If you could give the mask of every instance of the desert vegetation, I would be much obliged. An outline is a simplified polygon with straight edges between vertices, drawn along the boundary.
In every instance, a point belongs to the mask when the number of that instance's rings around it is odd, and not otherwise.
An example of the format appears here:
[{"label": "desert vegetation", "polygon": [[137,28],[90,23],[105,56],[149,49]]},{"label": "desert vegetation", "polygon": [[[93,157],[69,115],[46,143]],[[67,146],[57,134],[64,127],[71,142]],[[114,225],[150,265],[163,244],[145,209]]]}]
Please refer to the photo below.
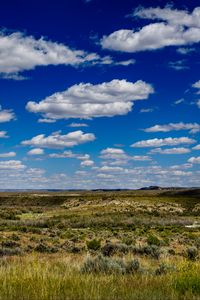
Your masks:
[{"label": "desert vegetation", "polygon": [[84,300],[107,299],[167,299],[171,300],[186,299],[200,299],[200,225],[199,209],[200,201],[200,190],[126,191],[60,192],[0,193],[0,299],[4,300],[13,299],[31,299],[35,300],[64,299]]}]

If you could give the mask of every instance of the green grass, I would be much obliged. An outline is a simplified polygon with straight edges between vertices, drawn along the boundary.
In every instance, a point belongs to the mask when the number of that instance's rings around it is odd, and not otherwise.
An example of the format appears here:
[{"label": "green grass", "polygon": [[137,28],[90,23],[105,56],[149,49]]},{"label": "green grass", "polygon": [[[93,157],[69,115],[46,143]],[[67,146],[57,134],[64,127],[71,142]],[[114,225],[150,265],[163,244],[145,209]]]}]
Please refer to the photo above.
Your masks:
[{"label": "green grass", "polygon": [[190,299],[199,299],[200,293],[199,263],[193,263],[189,265],[184,260],[178,270],[159,276],[149,273],[137,273],[132,275],[106,274],[84,274],[80,272],[80,266],[82,262],[73,257],[46,257],[28,256],[30,257],[17,258],[1,261],[0,270],[0,299],[5,300],[14,300],[18,299],[23,300],[69,300],[129,300],[133,299],[150,300],[158,300],[162,299],[167,300]]}]

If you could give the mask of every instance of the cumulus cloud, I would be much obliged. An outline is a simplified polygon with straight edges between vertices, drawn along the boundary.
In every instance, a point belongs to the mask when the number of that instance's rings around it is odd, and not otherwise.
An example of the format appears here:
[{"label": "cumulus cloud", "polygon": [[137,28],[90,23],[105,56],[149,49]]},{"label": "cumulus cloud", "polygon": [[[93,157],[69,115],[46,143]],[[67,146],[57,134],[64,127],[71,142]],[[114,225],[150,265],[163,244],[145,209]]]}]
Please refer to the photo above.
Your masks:
[{"label": "cumulus cloud", "polygon": [[10,136],[7,135],[7,131],[0,131],[0,138],[8,138]]},{"label": "cumulus cloud", "polygon": [[174,131],[185,130],[189,130],[189,133],[195,133],[200,132],[200,124],[196,123],[186,123],[180,122],[178,123],[172,123],[161,125],[155,125],[151,127],[144,129],[145,132],[167,132]]},{"label": "cumulus cloud", "polygon": [[86,160],[90,160],[90,155],[88,154],[82,154],[74,153],[70,150],[66,151],[65,151],[61,153],[53,153],[49,154],[49,157],[54,158],[75,158],[82,161]]},{"label": "cumulus cloud", "polygon": [[130,161],[149,161],[152,159],[148,156],[146,155],[137,155],[131,156],[133,155],[128,155],[123,149],[115,148],[105,148],[107,149],[103,149],[101,152],[100,158],[106,161],[106,164],[113,165],[124,165],[128,163]]},{"label": "cumulus cloud", "polygon": [[131,147],[139,148],[145,147],[143,148],[149,147],[153,147],[170,146],[175,146],[181,144],[192,144],[196,142],[196,140],[186,137],[175,138],[169,137],[168,138],[160,139],[156,138],[152,139],[139,141],[131,145]]},{"label": "cumulus cloud", "polygon": [[170,46],[181,46],[188,45],[200,42],[200,7],[196,7],[191,13],[186,10],[178,10],[170,7],[160,8],[140,8],[134,11],[132,16],[150,20],[156,20],[160,22],[149,24],[138,30],[134,30],[122,29],[114,32],[107,36],[103,36],[101,40],[101,44],[103,48],[112,50],[128,52],[135,52],[147,50],[154,50]]},{"label": "cumulus cloud", "polygon": [[135,62],[135,59],[131,59],[123,61],[115,62],[115,65],[127,66],[135,64],[136,60]]},{"label": "cumulus cloud", "polygon": [[[46,40],[42,36],[39,40],[32,36],[27,36],[21,32],[17,32],[9,33],[4,31],[0,31],[0,72],[10,77],[9,73],[13,76],[18,76],[18,73],[25,70],[29,70],[33,69],[38,66],[59,65],[61,64],[66,65],[76,66],[80,64],[94,62],[101,62],[101,58],[97,54],[93,53],[88,53],[84,51],[80,50],[75,50],[63,44]],[[13,79],[19,79],[17,78],[13,77]]]},{"label": "cumulus cloud", "polygon": [[101,172],[109,172],[113,173],[118,172],[116,173],[120,172],[122,172],[125,170],[121,167],[117,167],[119,166],[114,167],[110,166],[104,166],[96,169],[98,170],[96,171]]},{"label": "cumulus cloud", "polygon": [[94,165],[94,161],[90,160],[83,160],[80,165],[83,167],[87,167],[92,166]]},{"label": "cumulus cloud", "polygon": [[25,168],[25,164],[24,166],[21,161],[17,160],[10,160],[6,161],[0,161],[0,170],[18,170],[23,169]]},{"label": "cumulus cloud", "polygon": [[16,153],[14,152],[9,152],[5,153],[0,153],[0,158],[6,158],[15,157],[16,155]]},{"label": "cumulus cloud", "polygon": [[76,123],[74,122],[68,125],[68,126],[73,128],[80,127],[88,127],[88,124],[82,123]]},{"label": "cumulus cloud", "polygon": [[25,107],[29,112],[40,113],[46,118],[55,120],[58,119],[63,119],[76,118],[87,119],[95,117],[102,117],[104,116],[109,117],[117,115],[124,115],[131,111],[133,105],[133,101],[147,99],[154,91],[152,86],[141,80],[134,83],[123,80],[112,80],[112,81],[94,85],[90,83],[81,83],[72,86],[65,91],[56,93],[37,103],[30,100]]},{"label": "cumulus cloud", "polygon": [[15,115],[13,111],[14,110],[9,109],[9,110],[2,109],[0,105],[0,123],[8,122],[15,119]]},{"label": "cumulus cloud", "polygon": [[45,118],[40,118],[39,120],[38,118],[38,123],[55,123],[56,121],[56,120]]},{"label": "cumulus cloud", "polygon": [[200,89],[200,80],[196,82],[191,86],[194,88]]},{"label": "cumulus cloud", "polygon": [[188,162],[194,164],[200,164],[200,156],[196,157],[192,157],[188,159]]},{"label": "cumulus cloud", "polygon": [[71,147],[88,142],[96,140],[95,139],[95,135],[91,133],[84,133],[81,131],[75,131],[61,136],[60,132],[55,132],[50,135],[51,136],[46,136],[43,134],[38,135],[29,140],[22,141],[22,145],[27,145],[44,148],[60,148]]},{"label": "cumulus cloud", "polygon": [[127,156],[124,150],[123,149],[113,148],[106,148],[101,151],[101,156],[99,156],[103,159],[126,159],[127,157]]},{"label": "cumulus cloud", "polygon": [[194,150],[200,150],[200,144],[197,145],[192,148]]},{"label": "cumulus cloud", "polygon": [[35,148],[31,150],[26,154],[31,155],[43,155],[44,154],[44,150],[40,148]]},{"label": "cumulus cloud", "polygon": [[158,154],[156,153],[161,154],[185,154],[190,152],[190,149],[182,147],[177,147],[179,148],[165,148],[167,149],[156,148],[150,151],[149,153],[152,154]]}]

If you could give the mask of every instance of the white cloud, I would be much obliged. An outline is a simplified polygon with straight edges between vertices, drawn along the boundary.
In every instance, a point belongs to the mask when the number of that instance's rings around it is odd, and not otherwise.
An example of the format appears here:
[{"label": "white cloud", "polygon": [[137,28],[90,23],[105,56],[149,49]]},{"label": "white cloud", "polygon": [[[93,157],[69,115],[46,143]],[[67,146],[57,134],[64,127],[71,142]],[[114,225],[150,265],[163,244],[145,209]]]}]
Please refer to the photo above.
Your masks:
[{"label": "white cloud", "polygon": [[56,120],[45,118],[40,118],[39,120],[38,118],[38,123],[55,123],[56,121]]},{"label": "white cloud", "polygon": [[186,65],[186,61],[184,60],[180,60],[176,61],[171,61],[168,63],[168,67],[177,71],[180,71],[185,69],[189,69],[189,66]]},{"label": "white cloud", "polygon": [[180,148],[169,148],[165,149],[157,148],[154,149],[149,152],[151,154],[158,154],[156,153],[163,154],[185,154],[190,152],[190,149],[182,147],[178,147]]},{"label": "white cloud", "polygon": [[0,123],[8,122],[15,119],[15,115],[13,111],[9,109],[9,110],[2,109],[0,105]]},{"label": "white cloud", "polygon": [[131,156],[131,159],[135,161],[150,161],[151,159],[149,156],[145,155],[134,155],[136,156]]},{"label": "white cloud", "polygon": [[188,162],[194,164],[200,164],[200,156],[198,157],[192,157],[188,159]]},{"label": "white cloud", "polygon": [[71,147],[88,142],[96,140],[95,139],[95,135],[91,133],[84,133],[81,131],[75,131],[61,136],[60,132],[55,132],[48,136],[47,137],[43,134],[38,135],[34,137],[30,140],[26,140],[22,142],[22,145],[29,145],[44,148],[60,148]]},{"label": "white cloud", "polygon": [[145,109],[141,109],[140,112],[141,113],[147,113],[152,112],[155,110],[152,108],[143,108]]},{"label": "white cloud", "polygon": [[200,144],[197,145],[192,148],[194,150],[200,150]]},{"label": "white cloud", "polygon": [[196,7],[191,14],[185,10],[178,10],[167,7],[163,8],[142,8],[136,9],[132,16],[152,20],[160,20],[163,22],[153,23],[147,25],[140,29],[135,31],[133,30],[123,29],[116,31],[112,33],[108,36],[104,36],[101,40],[101,44],[103,48],[112,50],[128,52],[134,52],[148,50],[154,50],[162,48],[168,46],[179,46],[197,43],[200,41],[200,7]]},{"label": "white cloud", "polygon": [[197,103],[198,108],[200,108],[200,100],[198,100]]},{"label": "white cloud", "polygon": [[0,161],[0,170],[16,170],[23,169],[25,168],[25,164],[24,166],[21,161],[17,160],[10,160],[6,161]]},{"label": "white cloud", "polygon": [[151,8],[139,8],[134,11],[133,16],[136,16],[145,19],[160,20],[165,21],[171,24],[179,26],[193,27],[197,28],[200,27],[200,7],[196,7],[191,13],[186,10],[178,10],[168,6],[168,7],[163,8],[159,8],[159,7],[155,8],[149,7]]},{"label": "white cloud", "polygon": [[186,123],[180,122],[178,123],[172,123],[161,125],[155,125],[151,127],[144,129],[145,132],[167,132],[174,131],[185,130],[189,130],[190,133],[195,133],[200,132],[200,124],[196,123]]},{"label": "white cloud", "polygon": [[139,141],[131,145],[131,147],[139,148],[140,147],[153,147],[170,146],[175,146],[181,144],[192,144],[196,142],[195,140],[187,137],[183,137],[177,138],[167,137],[169,138],[160,139],[156,138],[152,139]]},{"label": "white cloud", "polygon": [[43,155],[44,154],[44,150],[40,148],[35,148],[31,150],[26,154],[31,155]]},{"label": "white cloud", "polygon": [[195,48],[193,48],[181,47],[177,49],[177,53],[184,55],[191,54],[189,53],[195,52]]},{"label": "white cloud", "polygon": [[99,156],[103,159],[126,159],[127,157],[127,156],[123,149],[113,148],[106,148],[101,151],[101,156]]},{"label": "white cloud", "polygon": [[99,173],[101,174],[97,174],[98,179],[99,178],[108,179],[112,179],[115,177],[113,175],[109,174]]},{"label": "white cloud", "polygon": [[177,105],[178,105],[184,102],[184,99],[182,98],[180,99],[179,99],[173,102],[175,103],[172,104]]},{"label": "white cloud", "polygon": [[0,31],[0,73],[4,73],[5,75],[10,76],[9,73],[16,77],[12,79],[19,79],[18,73],[25,70],[29,70],[33,69],[37,66],[60,65],[60,64],[67,65],[75,66],[81,64],[91,62],[101,62],[101,58],[97,54],[93,53],[88,53],[84,51],[71,49],[67,46],[63,44],[50,41],[51,40],[45,40],[42,36],[40,39],[36,39],[32,36],[27,36],[21,32],[7,33],[4,31]]},{"label": "white cloud", "polygon": [[101,152],[100,158],[106,161],[106,164],[113,165],[124,165],[128,163],[130,161],[150,161],[151,159],[149,156],[145,155],[137,155],[131,156],[133,155],[128,155],[123,149],[115,148],[105,148],[107,149],[103,149]]},{"label": "white cloud", "polygon": [[90,160],[83,160],[80,165],[83,167],[87,167],[92,166],[94,165],[94,161]]},{"label": "white cloud", "polygon": [[9,152],[5,153],[0,153],[0,158],[6,158],[15,157],[16,155],[16,153],[14,152]]},{"label": "white cloud", "polygon": [[97,169],[99,172],[112,172],[110,173],[115,172],[113,173],[118,172],[122,172],[125,170],[123,168],[119,167],[104,166]]},{"label": "white cloud", "polygon": [[0,131],[0,138],[8,138],[10,136],[7,135],[7,131]]},{"label": "white cloud", "polygon": [[88,154],[82,154],[74,153],[70,150],[66,151],[65,151],[61,153],[53,153],[49,154],[49,157],[54,158],[73,158],[83,161],[90,160],[90,155]]},{"label": "white cloud", "polygon": [[191,86],[194,88],[200,89],[200,80],[196,82]]},{"label": "white cloud", "polygon": [[115,65],[127,66],[135,64],[136,60],[135,62],[135,59],[131,59],[123,61],[115,62]]},{"label": "white cloud", "polygon": [[88,127],[88,124],[82,123],[72,123],[67,126],[74,128],[79,127]]},{"label": "white cloud", "polygon": [[75,118],[88,119],[94,117],[101,117],[105,116],[109,117],[117,115],[124,115],[131,111],[133,105],[133,101],[147,99],[152,92],[154,91],[151,85],[145,82],[140,80],[134,83],[123,80],[112,80],[112,81],[94,85],[90,83],[82,83],[74,85],[63,92],[59,92],[52,95],[43,100],[38,103],[31,101],[27,102],[26,108],[29,112],[40,113],[46,118],[51,119],[62,119]]}]

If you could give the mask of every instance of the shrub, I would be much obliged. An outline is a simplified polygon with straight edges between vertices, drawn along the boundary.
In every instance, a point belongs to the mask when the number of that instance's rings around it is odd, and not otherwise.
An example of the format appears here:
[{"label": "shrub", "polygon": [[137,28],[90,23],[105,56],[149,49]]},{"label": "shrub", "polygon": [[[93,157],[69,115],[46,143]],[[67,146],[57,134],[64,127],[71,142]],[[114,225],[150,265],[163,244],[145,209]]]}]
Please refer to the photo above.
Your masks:
[{"label": "shrub", "polygon": [[123,239],[122,242],[127,245],[129,246],[133,244],[133,242],[136,242],[132,240],[134,239],[127,237]]},{"label": "shrub", "polygon": [[146,255],[152,257],[150,258],[158,259],[160,258],[161,252],[159,247],[155,245],[147,245],[149,246],[137,247],[132,247],[132,252],[135,254],[142,255]]},{"label": "shrub", "polygon": [[168,267],[165,263],[161,263],[157,269],[156,268],[155,274],[158,275],[162,275],[166,274],[169,268]]},{"label": "shrub", "polygon": [[125,268],[122,268],[121,264],[110,258],[105,257],[101,255],[98,256],[94,258],[90,257],[87,257],[81,269],[82,272],[85,273],[113,273],[117,272],[118,273],[123,273],[125,272]]},{"label": "shrub", "polygon": [[101,245],[101,244],[100,240],[93,239],[93,240],[88,241],[86,242],[88,250],[92,250],[96,251],[100,249]]},{"label": "shrub", "polygon": [[176,253],[174,249],[170,248],[168,251],[169,254],[171,255],[175,255]]},{"label": "shrub", "polygon": [[105,256],[110,256],[116,253],[121,253],[126,254],[131,251],[132,247],[133,246],[129,246],[125,244],[119,243],[120,244],[116,244],[109,242],[105,244],[101,249],[102,254]]},{"label": "shrub", "polygon": [[151,234],[151,235],[148,236],[147,241],[148,245],[153,245],[160,246],[161,242],[158,238],[157,236]]},{"label": "shrub", "polygon": [[89,256],[85,260],[81,269],[81,272],[86,273],[103,273],[110,274],[114,273],[127,274],[133,273],[139,270],[140,266],[139,261],[136,259],[127,262],[127,263],[123,260],[118,258],[118,259],[109,258],[101,255],[98,255],[98,256],[94,258]]},{"label": "shrub", "polygon": [[22,249],[18,247],[16,248],[0,248],[0,256],[9,256],[18,255],[22,255],[23,253]]},{"label": "shrub", "polygon": [[113,255],[113,254],[115,250],[115,246],[114,244],[109,242],[110,243],[106,243],[101,249],[101,251],[104,256],[109,256]]},{"label": "shrub", "polygon": [[195,247],[189,247],[191,248],[187,248],[186,253],[188,259],[193,260],[193,261],[197,259],[198,255],[198,249]]},{"label": "shrub", "polygon": [[14,241],[10,240],[5,240],[7,241],[2,241],[2,247],[15,248],[20,246],[20,244]]},{"label": "shrub", "polygon": [[37,252],[46,253],[56,253],[58,250],[54,247],[52,247],[46,244],[42,243],[38,244],[35,248],[35,249]]},{"label": "shrub", "polygon": [[134,272],[139,270],[140,268],[140,264],[138,259],[135,259],[128,261],[126,265],[126,273],[134,273]]},{"label": "shrub", "polygon": [[14,233],[13,233],[11,237],[12,239],[12,240],[17,241],[21,240],[20,239],[19,235],[18,235]]}]

